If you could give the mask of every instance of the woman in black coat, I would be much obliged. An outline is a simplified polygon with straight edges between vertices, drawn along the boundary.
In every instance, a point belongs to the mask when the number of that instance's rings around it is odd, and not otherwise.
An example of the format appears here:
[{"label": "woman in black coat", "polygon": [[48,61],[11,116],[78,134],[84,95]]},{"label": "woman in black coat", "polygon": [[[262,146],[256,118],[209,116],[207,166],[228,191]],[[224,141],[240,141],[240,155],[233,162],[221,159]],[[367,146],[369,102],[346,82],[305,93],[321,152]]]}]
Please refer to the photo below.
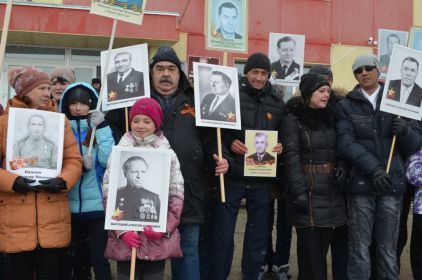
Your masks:
[{"label": "woman in black coat", "polygon": [[[283,119],[281,139],[284,148],[282,158],[285,178],[287,182],[288,202],[287,212],[290,223],[297,228],[297,249],[299,269],[299,279],[327,279],[327,269],[326,256],[335,228],[345,225],[346,221],[345,203],[341,188],[336,184],[336,173],[346,174],[337,166],[336,151],[336,139],[334,115],[334,109],[335,97],[330,94],[331,90],[328,81],[322,76],[316,73],[302,75],[299,87],[301,91],[301,96],[292,98],[287,104],[288,115]],[[338,182],[343,180],[344,175],[337,177]]]}]

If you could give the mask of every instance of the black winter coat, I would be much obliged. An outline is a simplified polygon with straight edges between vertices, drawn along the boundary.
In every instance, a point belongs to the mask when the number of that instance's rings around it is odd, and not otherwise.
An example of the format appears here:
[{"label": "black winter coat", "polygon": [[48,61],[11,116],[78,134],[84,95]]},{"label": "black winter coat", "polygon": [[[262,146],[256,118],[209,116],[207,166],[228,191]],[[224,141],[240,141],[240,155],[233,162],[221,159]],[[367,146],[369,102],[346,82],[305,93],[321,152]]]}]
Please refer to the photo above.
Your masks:
[{"label": "black winter coat", "polygon": [[[305,166],[329,164],[336,166],[336,145],[334,100],[329,103],[327,108],[315,110],[304,104],[301,97],[293,97],[287,104],[288,113],[283,121],[281,138],[283,146],[282,161],[285,180],[287,184],[288,214],[289,221],[293,226],[304,227],[312,226],[319,227],[336,227],[346,224],[346,212],[344,196],[341,188],[335,185],[335,168],[326,173],[318,172],[305,172]],[[308,213],[298,212],[292,204],[296,196],[304,193],[308,194],[309,206]]]},{"label": "black winter coat", "polygon": [[[270,183],[274,181],[274,178],[252,177],[244,177],[244,155],[239,155],[230,151],[231,143],[237,139],[245,143],[245,130],[269,130],[278,131],[280,136],[281,121],[285,113],[285,104],[282,99],[282,93],[279,91],[268,82],[266,86],[261,90],[257,90],[252,87],[247,80],[246,77],[242,77],[239,81],[241,121],[242,126],[240,130],[233,130],[227,129],[223,130],[224,151],[226,151],[225,158],[229,161],[230,167],[229,173],[226,177],[226,182],[233,186],[237,186],[253,188],[263,186],[270,186]],[[267,148],[272,149],[272,147]]]},{"label": "black winter coat", "polygon": [[383,89],[382,85],[378,96],[376,110],[374,110],[372,105],[363,95],[359,87],[355,87],[344,99],[337,104],[336,112],[337,150],[339,155],[345,159],[349,165],[349,180],[345,187],[345,192],[352,194],[400,195],[404,193],[406,189],[405,168],[403,159],[415,153],[422,146],[422,139],[418,133],[409,127],[406,134],[397,138],[389,174],[391,175],[393,191],[386,193],[377,193],[374,188],[372,181],[372,175],[375,169],[379,166],[386,168],[393,137],[392,128],[392,122],[395,116],[391,114],[380,111],[380,105]]}]

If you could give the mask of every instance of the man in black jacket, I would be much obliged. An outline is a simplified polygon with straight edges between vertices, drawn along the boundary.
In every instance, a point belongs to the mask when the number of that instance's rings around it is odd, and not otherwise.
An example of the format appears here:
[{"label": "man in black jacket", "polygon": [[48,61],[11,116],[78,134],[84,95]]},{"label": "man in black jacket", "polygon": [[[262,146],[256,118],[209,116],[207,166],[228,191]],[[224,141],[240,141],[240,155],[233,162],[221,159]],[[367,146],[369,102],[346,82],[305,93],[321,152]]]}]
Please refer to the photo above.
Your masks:
[{"label": "man in black jacket", "polygon": [[[376,248],[377,277],[381,279],[398,279],[398,269],[396,261],[396,252],[402,196],[406,186],[404,163],[403,159],[417,151],[421,145],[421,139],[416,132],[409,127],[404,119],[380,111],[380,105],[383,85],[379,84],[380,65],[378,59],[372,55],[362,55],[355,60],[352,67],[355,77],[359,84],[337,105],[336,111],[337,146],[338,154],[347,161],[350,167],[348,181],[344,189],[347,195],[349,236],[348,279],[369,279],[371,270],[369,247],[373,236]],[[397,137],[396,147],[392,158],[389,173],[386,168],[393,136]]]},{"label": "man in black jacket", "polygon": [[[244,264],[244,279],[257,280],[260,273],[260,269],[264,262],[267,244],[267,225],[271,202],[271,188],[274,178],[244,177],[244,163],[245,155],[248,151],[245,145],[245,130],[279,130],[284,112],[285,105],[282,99],[282,94],[275,89],[268,81],[271,69],[268,57],[261,53],[255,53],[249,57],[245,65],[244,72],[245,76],[240,79],[240,103],[242,122],[242,130],[224,130],[223,135],[224,147],[227,151],[227,158],[230,164],[230,171],[225,182],[226,203],[217,203],[214,222],[212,264],[209,279],[221,280],[227,279],[232,261],[234,247],[233,242],[236,220],[242,198],[247,198],[247,219],[243,252]],[[274,153],[280,154],[283,146],[279,143],[271,149]]]}]

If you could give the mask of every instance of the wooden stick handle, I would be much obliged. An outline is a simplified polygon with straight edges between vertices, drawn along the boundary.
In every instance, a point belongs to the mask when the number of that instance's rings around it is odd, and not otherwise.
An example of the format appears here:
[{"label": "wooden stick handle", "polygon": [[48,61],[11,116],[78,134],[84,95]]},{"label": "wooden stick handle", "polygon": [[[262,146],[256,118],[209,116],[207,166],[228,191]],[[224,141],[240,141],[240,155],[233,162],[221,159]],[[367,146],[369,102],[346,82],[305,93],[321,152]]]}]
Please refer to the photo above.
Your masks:
[{"label": "wooden stick handle", "polygon": [[129,130],[129,120],[128,107],[125,107],[125,127],[127,133]]},{"label": "wooden stick handle", "polygon": [[130,274],[130,280],[134,280],[135,278],[135,273],[136,257],[136,248],[134,247],[132,247],[131,255],[131,259]]},{"label": "wooden stick handle", "polygon": [[396,140],[396,135],[393,135],[392,143],[390,151],[388,160],[386,169],[386,173],[388,174],[390,169],[392,159],[395,146]]},{"label": "wooden stick handle", "polygon": [[[222,159],[222,152],[221,133],[221,128],[218,127],[217,130],[217,138],[218,156],[220,162]],[[225,202],[225,189],[224,178],[224,174],[220,174],[219,177],[220,181],[221,195],[221,200],[224,204]]]}]

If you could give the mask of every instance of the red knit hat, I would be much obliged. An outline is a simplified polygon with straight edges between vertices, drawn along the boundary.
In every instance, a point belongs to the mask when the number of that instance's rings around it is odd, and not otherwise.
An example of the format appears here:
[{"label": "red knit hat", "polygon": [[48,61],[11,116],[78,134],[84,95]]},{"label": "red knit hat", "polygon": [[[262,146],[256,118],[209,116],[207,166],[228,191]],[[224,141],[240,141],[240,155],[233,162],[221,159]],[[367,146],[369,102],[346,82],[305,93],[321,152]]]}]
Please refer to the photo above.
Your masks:
[{"label": "red knit hat", "polygon": [[48,74],[43,72],[39,69],[31,67],[18,67],[12,68],[8,71],[8,81],[10,86],[14,88],[15,91],[18,96],[24,96],[33,89],[42,84],[51,84]]},{"label": "red knit hat", "polygon": [[141,114],[150,117],[153,121],[155,125],[157,130],[161,127],[161,125],[163,118],[163,113],[160,105],[158,102],[151,98],[142,98],[138,100],[137,100],[130,110],[130,123],[132,123],[133,118],[137,115]]}]

